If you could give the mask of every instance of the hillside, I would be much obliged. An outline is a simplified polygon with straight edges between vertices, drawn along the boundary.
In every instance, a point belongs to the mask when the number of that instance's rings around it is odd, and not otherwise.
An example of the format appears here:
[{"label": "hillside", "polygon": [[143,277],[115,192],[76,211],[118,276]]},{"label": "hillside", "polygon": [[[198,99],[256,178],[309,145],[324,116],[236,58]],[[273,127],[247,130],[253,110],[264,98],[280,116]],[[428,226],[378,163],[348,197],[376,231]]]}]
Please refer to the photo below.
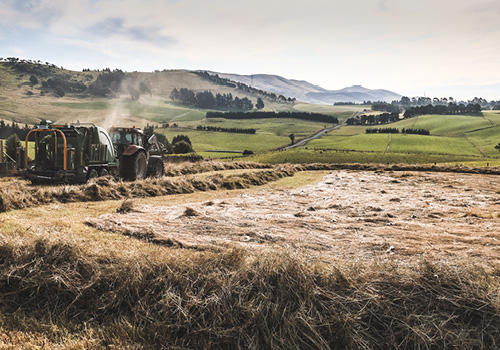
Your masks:
[{"label": "hillside", "polygon": [[[72,122],[77,120],[102,124],[119,123],[128,123],[142,125],[152,122],[195,120],[203,119],[205,110],[177,105],[170,100],[170,94],[174,88],[187,88],[195,92],[209,91],[215,94],[230,94],[234,97],[247,98],[255,104],[258,97],[263,98],[265,105],[264,110],[291,110],[294,104],[275,101],[265,94],[220,84],[205,79],[197,73],[184,70],[168,70],[151,72],[91,71],[80,72],[68,70],[51,65],[34,63],[27,63],[20,66],[7,62],[0,62],[0,119],[33,124],[44,118],[59,122]],[[37,79],[30,81],[32,76]]]},{"label": "hillside", "polygon": [[210,72],[213,74],[217,74],[221,77],[235,81],[241,82],[256,88],[280,94],[289,97],[294,97],[301,101],[316,104],[332,104],[336,102],[352,102],[361,103],[365,101],[384,101],[389,102],[400,99],[401,95],[391,91],[381,89],[373,90],[365,88],[360,85],[355,85],[338,90],[328,90],[303,80],[294,80],[275,75],[262,74],[248,75],[244,75]]},{"label": "hillside", "polygon": [[338,90],[334,90],[322,92],[311,92],[307,93],[307,102],[314,103],[324,103],[347,102],[352,102],[361,103],[365,101],[382,101],[389,102],[400,99],[401,95],[390,91],[381,89],[373,90],[365,88],[360,85],[353,85],[353,86]]},{"label": "hillside", "polygon": [[308,162],[341,163],[396,163],[419,164],[458,162],[474,162],[492,166],[500,164],[500,153],[495,147],[500,140],[500,115],[498,111],[484,111],[481,116],[453,115],[425,115],[401,120],[396,122],[375,127],[388,128],[394,128],[401,130],[405,128],[424,129],[430,131],[430,136],[405,134],[401,133],[394,134],[366,133],[367,126],[343,126],[323,137],[309,142],[306,146],[289,151],[270,153],[257,156],[254,160],[273,163],[289,162],[293,163]]}]

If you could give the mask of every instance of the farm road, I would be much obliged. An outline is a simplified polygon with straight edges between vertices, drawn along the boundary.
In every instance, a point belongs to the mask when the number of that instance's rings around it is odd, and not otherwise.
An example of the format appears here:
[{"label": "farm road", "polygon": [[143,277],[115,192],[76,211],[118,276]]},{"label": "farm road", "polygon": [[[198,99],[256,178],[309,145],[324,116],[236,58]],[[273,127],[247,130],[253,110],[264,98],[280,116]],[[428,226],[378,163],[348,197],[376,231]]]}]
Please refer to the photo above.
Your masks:
[{"label": "farm road", "polygon": [[292,145],[284,147],[281,149],[286,150],[292,149],[304,145],[308,142],[314,139],[320,138],[321,137],[325,134],[331,131],[338,129],[342,125],[338,125],[330,128],[326,128],[319,131],[313,135],[306,138]]},{"label": "farm road", "polygon": [[[334,127],[328,128],[323,129],[312,135],[292,145],[281,148],[283,150],[287,150],[302,146],[304,145],[310,141],[321,137],[325,134],[337,129],[339,129],[342,125],[340,124]],[[361,112],[357,111],[359,112],[354,112],[352,117],[354,118],[361,114]]]}]

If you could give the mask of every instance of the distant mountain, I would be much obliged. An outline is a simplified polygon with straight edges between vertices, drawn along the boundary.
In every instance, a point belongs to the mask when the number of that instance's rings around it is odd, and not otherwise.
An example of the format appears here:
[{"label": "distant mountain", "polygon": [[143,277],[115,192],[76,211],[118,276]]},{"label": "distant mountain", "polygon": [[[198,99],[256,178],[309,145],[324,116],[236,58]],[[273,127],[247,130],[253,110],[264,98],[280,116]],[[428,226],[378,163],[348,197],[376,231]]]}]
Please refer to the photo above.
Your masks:
[{"label": "distant mountain", "polygon": [[311,103],[330,104],[337,102],[347,102],[382,101],[390,102],[401,98],[400,94],[387,90],[380,89],[374,90],[365,88],[360,85],[355,85],[338,90],[328,90],[303,80],[298,80],[288,79],[280,76],[264,74],[246,75],[231,74],[225,73],[209,72],[231,80],[244,83],[258,89],[272,92],[283,95],[287,97],[294,97],[298,100]]},{"label": "distant mountain", "polygon": [[353,86],[338,90],[332,90],[324,92],[311,92],[307,93],[308,102],[313,103],[324,103],[347,102],[379,101],[390,102],[394,100],[399,100],[402,96],[392,91],[380,89],[373,90],[365,88],[360,85],[353,85]]}]

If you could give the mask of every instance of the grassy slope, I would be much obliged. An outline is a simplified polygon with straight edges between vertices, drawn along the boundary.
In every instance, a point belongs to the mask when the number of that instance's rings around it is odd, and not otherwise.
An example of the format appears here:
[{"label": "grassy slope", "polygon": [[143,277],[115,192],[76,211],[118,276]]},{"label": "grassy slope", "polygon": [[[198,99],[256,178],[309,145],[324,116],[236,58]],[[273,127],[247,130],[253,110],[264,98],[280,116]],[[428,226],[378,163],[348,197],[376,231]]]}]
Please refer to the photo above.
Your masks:
[{"label": "grassy slope", "polygon": [[287,162],[367,162],[393,163],[400,162],[420,163],[481,161],[493,164],[500,159],[500,153],[493,147],[500,142],[500,113],[487,111],[482,117],[472,116],[452,116],[430,115],[422,116],[382,126],[383,127],[410,128],[422,128],[430,130],[431,136],[410,135],[364,134],[367,127],[359,126],[345,126],[320,139],[311,141],[308,145],[302,148],[273,154],[260,155],[253,158],[255,160],[274,163]]},{"label": "grassy slope", "polygon": [[[166,135],[171,140],[176,134],[183,134],[189,136],[193,144],[195,151],[202,152],[209,150],[243,150],[247,149],[256,152],[260,152],[272,149],[288,144],[290,140],[288,136],[293,132],[297,139],[307,136],[324,127],[324,123],[311,122],[292,119],[282,119],[276,120],[264,119],[233,121],[218,119],[205,119],[200,121],[177,123],[182,127],[178,128],[161,129],[160,132]],[[211,132],[192,130],[198,125],[207,125],[224,127],[247,128],[254,128],[257,130],[256,134],[243,134],[219,132]]]},{"label": "grassy slope", "polygon": [[[194,73],[180,70],[149,73],[128,73],[130,77],[150,80],[152,87],[152,96],[143,95],[139,101],[132,101],[126,96],[117,99],[99,98],[69,94],[61,98],[50,95],[40,96],[41,83],[31,87],[29,83],[29,75],[20,75],[12,69],[4,64],[0,63],[0,119],[15,120],[22,123],[26,122],[32,124],[43,118],[59,122],[72,122],[77,120],[102,124],[107,120],[112,118],[122,124],[130,124],[143,125],[149,122],[160,122],[174,120],[198,120],[203,118],[205,111],[177,106],[166,103],[172,89],[185,87],[198,91],[209,90],[215,93],[230,93],[234,96],[247,97],[256,102],[256,96],[244,93],[236,89],[218,85],[202,79]],[[62,70],[57,72],[71,75],[73,79],[88,83],[94,80],[98,72],[81,72]],[[265,100],[267,110],[289,110],[291,105],[282,105]],[[29,91],[33,92],[32,97],[25,94]],[[48,78],[39,78],[40,82]]]}]

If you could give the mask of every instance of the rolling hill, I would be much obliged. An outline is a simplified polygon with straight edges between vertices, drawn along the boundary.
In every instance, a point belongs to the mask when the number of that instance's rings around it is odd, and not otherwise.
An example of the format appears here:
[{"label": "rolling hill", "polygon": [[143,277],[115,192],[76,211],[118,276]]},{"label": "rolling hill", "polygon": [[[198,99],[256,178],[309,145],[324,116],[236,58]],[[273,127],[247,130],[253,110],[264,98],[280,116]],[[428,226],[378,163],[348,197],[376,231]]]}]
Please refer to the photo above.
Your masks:
[{"label": "rolling hill", "polygon": [[217,74],[221,77],[235,81],[244,83],[255,88],[280,94],[289,97],[294,97],[301,101],[316,104],[332,104],[336,102],[352,102],[361,103],[365,101],[383,101],[390,102],[401,98],[400,94],[388,90],[378,89],[374,90],[368,89],[359,85],[355,85],[338,90],[328,90],[303,80],[297,80],[289,79],[276,75],[263,74],[247,75],[230,74],[226,73],[208,72],[212,74]]},{"label": "rolling hill", "polygon": [[[97,123],[114,122],[123,122],[143,125],[149,122],[157,122],[191,120],[199,120],[204,118],[205,110],[175,104],[169,99],[173,89],[187,88],[195,92],[210,91],[214,94],[230,94],[234,97],[248,98],[255,104],[259,96],[264,100],[266,110],[280,111],[293,109],[293,103],[273,100],[270,96],[256,90],[242,88],[234,84],[230,86],[209,80],[195,72],[183,70],[167,70],[151,72],[118,72],[121,78],[114,88],[111,81],[111,91],[105,92],[108,86],[101,87],[98,80],[100,75],[112,75],[114,71],[73,71],[60,68],[54,65],[29,62],[16,65],[10,62],[0,62],[0,120],[13,121],[32,124],[43,118],[59,122],[72,122],[77,120]],[[141,84],[148,86],[139,94],[132,93],[138,91]],[[94,84],[94,91],[104,91],[99,94],[92,93],[91,88]]]}]

